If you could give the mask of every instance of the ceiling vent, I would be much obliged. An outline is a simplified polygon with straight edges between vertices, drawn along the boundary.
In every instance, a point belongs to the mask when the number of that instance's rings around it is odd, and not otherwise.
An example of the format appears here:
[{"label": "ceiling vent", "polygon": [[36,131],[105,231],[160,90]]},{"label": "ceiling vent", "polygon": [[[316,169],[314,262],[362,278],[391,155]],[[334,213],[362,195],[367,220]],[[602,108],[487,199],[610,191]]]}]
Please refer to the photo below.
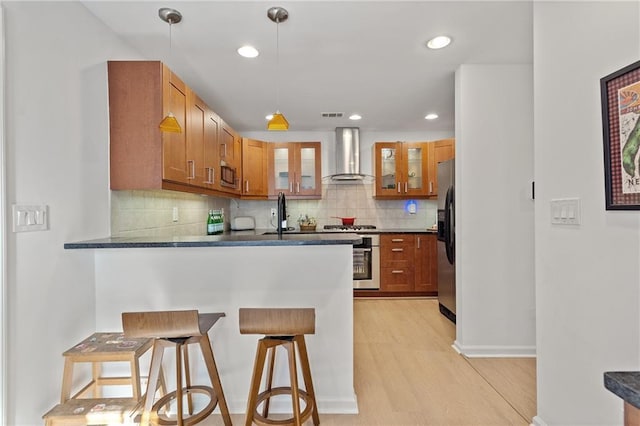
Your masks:
[{"label": "ceiling vent", "polygon": [[344,112],[323,112],[321,114],[323,118],[339,118],[343,117]]}]

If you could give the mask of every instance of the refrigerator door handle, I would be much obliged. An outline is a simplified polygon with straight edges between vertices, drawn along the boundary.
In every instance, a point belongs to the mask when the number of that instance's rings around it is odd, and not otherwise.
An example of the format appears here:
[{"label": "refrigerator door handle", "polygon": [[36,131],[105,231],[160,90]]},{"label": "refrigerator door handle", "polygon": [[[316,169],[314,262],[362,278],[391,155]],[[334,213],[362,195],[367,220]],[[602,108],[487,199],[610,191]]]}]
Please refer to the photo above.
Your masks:
[{"label": "refrigerator door handle", "polygon": [[454,226],[452,218],[452,214],[454,214],[454,192],[453,187],[450,187],[447,192],[445,201],[444,228],[444,235],[447,260],[448,260],[450,264],[454,264],[455,256],[454,245],[455,237],[453,227]]}]

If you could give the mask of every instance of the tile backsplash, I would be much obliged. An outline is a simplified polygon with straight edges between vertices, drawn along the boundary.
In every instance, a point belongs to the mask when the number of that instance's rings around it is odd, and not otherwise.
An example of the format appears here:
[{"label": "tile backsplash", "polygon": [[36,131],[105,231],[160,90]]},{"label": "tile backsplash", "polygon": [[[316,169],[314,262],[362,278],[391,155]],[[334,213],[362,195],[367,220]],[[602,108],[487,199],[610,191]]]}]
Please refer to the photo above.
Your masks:
[{"label": "tile backsplash", "polygon": [[[253,216],[256,221],[256,227],[262,229],[275,228],[275,221],[271,217],[271,208],[276,207],[276,200],[263,201],[240,200],[217,197],[210,197],[164,190],[151,191],[111,191],[111,236],[119,237],[204,235],[206,231],[206,220],[209,209],[224,209],[227,229],[230,218],[240,216]],[[352,184],[323,184],[323,194],[321,200],[301,200],[287,199],[288,225],[297,227],[297,219],[301,214],[316,218],[319,230],[326,224],[340,224],[341,220],[334,217],[356,217],[355,224],[375,225],[379,228],[400,229],[421,229],[432,226],[436,220],[437,204],[436,200],[416,200],[417,210],[414,215],[405,211],[406,200],[373,200],[373,184],[359,182]],[[178,213],[178,221],[173,221],[174,207]]]},{"label": "tile backsplash", "polygon": [[[206,222],[209,210],[223,208],[226,216],[228,217],[230,200],[225,198],[210,197],[193,194],[162,190],[137,190],[133,191],[111,191],[111,236],[120,237],[205,235],[206,231]],[[177,208],[178,220],[173,222],[173,208]]]},{"label": "tile backsplash", "polygon": [[[434,224],[436,219],[437,205],[436,200],[416,200],[417,210],[415,214],[411,214],[405,211],[406,200],[373,200],[373,184],[362,183],[342,184],[323,184],[323,194],[321,200],[301,200],[287,199],[288,225],[297,227],[297,221],[301,214],[316,218],[318,229],[328,224],[340,224],[341,220],[334,217],[356,217],[355,224],[375,225],[379,228],[426,228]],[[255,201],[239,200],[237,204],[232,201],[231,206],[232,216],[254,216],[257,228],[275,228],[276,221],[271,219],[270,212],[271,208],[276,207],[276,201]]]}]

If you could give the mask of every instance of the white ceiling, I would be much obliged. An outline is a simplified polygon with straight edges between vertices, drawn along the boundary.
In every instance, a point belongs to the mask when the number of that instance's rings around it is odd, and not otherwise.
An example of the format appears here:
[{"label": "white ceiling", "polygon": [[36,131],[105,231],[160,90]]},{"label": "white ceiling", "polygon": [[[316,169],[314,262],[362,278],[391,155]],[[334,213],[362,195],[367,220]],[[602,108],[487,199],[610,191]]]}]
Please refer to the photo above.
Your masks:
[{"label": "white ceiling", "polygon": [[[290,131],[331,130],[340,126],[357,126],[364,130],[387,131],[454,131],[454,72],[460,64],[532,63],[532,4],[528,1],[469,2],[455,1],[268,1],[90,1],[81,2],[100,20],[141,53],[143,59],[162,60],[205,100],[220,115],[239,132],[266,130],[265,115],[279,107],[290,123]],[[289,19],[279,25],[280,56],[278,72],[276,62],[276,24],[267,18],[267,8],[280,5],[289,11]],[[157,16],[160,7],[173,7],[183,14],[182,22],[172,26],[172,48],[169,42],[169,26]],[[438,34],[447,34],[454,40],[448,48],[436,51],[427,49],[424,42]],[[252,44],[261,54],[255,59],[241,58],[235,50],[243,44]],[[344,112],[344,118],[321,118],[321,112]],[[423,117],[432,111],[440,115],[439,120],[427,121]],[[347,120],[350,113],[358,113],[364,117],[359,121]],[[279,80],[279,103],[276,95]]]}]

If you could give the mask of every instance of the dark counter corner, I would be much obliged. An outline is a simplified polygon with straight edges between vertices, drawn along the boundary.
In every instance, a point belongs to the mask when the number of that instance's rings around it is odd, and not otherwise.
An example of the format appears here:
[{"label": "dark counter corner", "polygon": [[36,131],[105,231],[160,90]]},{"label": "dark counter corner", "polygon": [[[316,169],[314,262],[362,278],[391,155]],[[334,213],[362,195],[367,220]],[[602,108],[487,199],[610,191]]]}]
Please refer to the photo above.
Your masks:
[{"label": "dark counter corner", "polygon": [[640,371],[621,371],[617,372],[604,372],[604,382],[606,389],[618,396],[626,402],[635,407],[640,409]]}]

